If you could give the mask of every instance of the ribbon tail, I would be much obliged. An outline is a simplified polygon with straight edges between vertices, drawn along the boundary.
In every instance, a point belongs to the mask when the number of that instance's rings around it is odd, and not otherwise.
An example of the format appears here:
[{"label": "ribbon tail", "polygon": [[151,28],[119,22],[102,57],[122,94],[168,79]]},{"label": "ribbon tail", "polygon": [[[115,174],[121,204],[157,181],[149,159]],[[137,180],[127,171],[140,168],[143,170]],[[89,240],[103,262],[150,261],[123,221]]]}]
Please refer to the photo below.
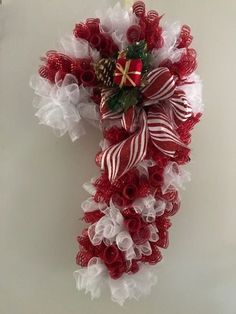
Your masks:
[{"label": "ribbon tail", "polygon": [[101,120],[110,119],[112,120],[119,119],[122,117],[122,112],[120,111],[113,111],[108,108],[107,103],[112,96],[113,96],[114,92],[112,89],[104,89],[101,94],[100,112],[101,116]]},{"label": "ribbon tail", "polygon": [[185,121],[192,116],[192,108],[188,101],[184,92],[179,90],[177,90],[167,102],[168,103],[171,105],[174,118],[175,121],[177,125]]},{"label": "ribbon tail", "polygon": [[127,111],[123,113],[122,117],[121,122],[122,127],[128,132],[133,133],[136,128],[136,118],[137,112],[134,106],[131,106]]},{"label": "ribbon tail", "polygon": [[109,179],[112,183],[114,181],[123,175],[145,158],[146,153],[147,149],[148,136],[147,127],[147,119],[146,115],[144,111],[142,111],[139,118],[140,126],[139,130],[127,139],[115,145],[109,147],[101,153],[101,166],[102,170],[107,170]]},{"label": "ribbon tail", "polygon": [[171,157],[175,157],[176,152],[179,146],[186,146],[180,139],[178,134],[175,130],[172,123],[170,121],[170,116],[171,106],[152,106],[149,111],[147,119],[149,134],[153,144],[164,154]]}]

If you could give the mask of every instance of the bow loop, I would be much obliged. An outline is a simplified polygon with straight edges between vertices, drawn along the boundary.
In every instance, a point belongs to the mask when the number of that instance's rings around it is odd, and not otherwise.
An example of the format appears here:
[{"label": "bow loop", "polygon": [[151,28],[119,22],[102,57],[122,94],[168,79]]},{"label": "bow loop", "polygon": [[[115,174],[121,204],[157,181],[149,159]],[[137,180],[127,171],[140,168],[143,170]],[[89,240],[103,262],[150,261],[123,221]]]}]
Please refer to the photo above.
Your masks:
[{"label": "bow loop", "polygon": [[174,157],[177,150],[179,146],[184,146],[173,126],[173,123],[171,123],[171,118],[170,116],[171,108],[166,106],[153,106],[148,110],[147,120],[149,135],[151,139],[153,144],[164,154],[171,157]]},{"label": "bow loop", "polygon": [[146,154],[147,148],[148,137],[147,130],[147,119],[146,115],[144,111],[141,111],[139,118],[140,128],[133,134],[128,138],[120,143],[109,147],[101,153],[101,166],[102,170],[107,169],[108,173],[109,180],[113,182],[116,178],[117,179],[134,167],[141,161],[143,160]]},{"label": "bow loop", "polygon": [[145,98],[150,101],[159,101],[169,99],[174,93],[176,87],[174,78],[168,68],[161,67],[153,70],[147,75],[147,79],[148,83],[142,90],[142,93]]}]

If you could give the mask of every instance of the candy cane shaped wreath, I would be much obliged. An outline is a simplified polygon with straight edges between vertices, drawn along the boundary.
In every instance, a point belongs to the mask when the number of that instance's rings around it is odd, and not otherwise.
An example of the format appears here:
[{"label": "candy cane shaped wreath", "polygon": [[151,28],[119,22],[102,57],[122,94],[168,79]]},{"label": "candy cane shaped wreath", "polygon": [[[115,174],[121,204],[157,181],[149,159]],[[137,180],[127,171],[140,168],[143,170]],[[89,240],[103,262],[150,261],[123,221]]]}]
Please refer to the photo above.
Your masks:
[{"label": "candy cane shaped wreath", "polygon": [[190,48],[193,39],[189,26],[176,23],[161,25],[162,17],[155,10],[146,11],[145,4],[141,1],[136,1],[130,10],[123,9],[119,3],[96,18],[90,18],[75,25],[73,33],[61,39],[58,49],[49,51],[41,58],[42,64],[37,74],[31,78],[31,85],[37,96],[35,103],[37,110],[36,115],[41,123],[50,126],[60,136],[68,132],[73,142],[84,134],[83,119],[87,120],[102,130],[103,138],[95,161],[101,170],[101,175],[83,186],[91,196],[82,203],[83,219],[88,225],[78,237],[79,249],[76,259],[79,269],[74,273],[77,287],[91,293],[92,298],[99,297],[104,286],[110,289],[112,300],[122,305],[126,299],[137,298],[144,294],[148,294],[156,281],[154,265],[160,262],[162,258],[161,250],[168,247],[168,230],[171,226],[170,217],[176,213],[180,206],[179,189],[191,178],[183,166],[190,161],[190,149],[191,131],[202,115],[201,82],[199,77],[195,72],[197,65],[195,49]]}]

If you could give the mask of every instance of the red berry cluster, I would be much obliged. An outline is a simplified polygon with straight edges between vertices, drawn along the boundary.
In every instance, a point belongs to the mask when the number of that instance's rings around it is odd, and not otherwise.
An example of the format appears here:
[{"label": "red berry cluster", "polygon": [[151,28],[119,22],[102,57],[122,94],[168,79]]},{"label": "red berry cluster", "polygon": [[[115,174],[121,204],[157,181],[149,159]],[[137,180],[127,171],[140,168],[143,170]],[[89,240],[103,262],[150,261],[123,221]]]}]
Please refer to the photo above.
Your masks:
[{"label": "red berry cluster", "polygon": [[100,26],[100,20],[97,18],[88,18],[85,23],[79,23],[75,25],[74,34],[76,38],[84,39],[90,43],[91,47],[96,48],[100,53],[102,57],[111,57],[115,55],[119,50],[117,46],[109,35],[102,32],[101,33]]}]

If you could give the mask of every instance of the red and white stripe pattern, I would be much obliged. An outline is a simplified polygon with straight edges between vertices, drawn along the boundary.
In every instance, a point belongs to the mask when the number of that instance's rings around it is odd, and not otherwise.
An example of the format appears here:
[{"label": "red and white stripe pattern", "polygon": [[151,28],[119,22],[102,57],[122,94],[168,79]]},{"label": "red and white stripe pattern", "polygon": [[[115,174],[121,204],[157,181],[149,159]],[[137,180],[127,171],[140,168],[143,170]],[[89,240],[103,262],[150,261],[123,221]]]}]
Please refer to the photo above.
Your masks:
[{"label": "red and white stripe pattern", "polygon": [[172,97],[167,101],[170,105],[171,105],[176,124],[177,122],[177,126],[178,124],[185,121],[192,116],[192,108],[188,101],[184,92],[179,90],[176,90]]},{"label": "red and white stripe pattern", "polygon": [[122,127],[128,132],[132,132],[131,133],[135,130],[136,125],[135,124],[135,120],[137,113],[136,108],[133,106],[127,110],[127,111],[123,113],[121,123]]},{"label": "red and white stripe pattern", "polygon": [[132,168],[136,166],[139,162],[143,160],[146,154],[148,138],[147,131],[147,119],[146,115],[144,111],[142,111],[139,118],[140,122],[140,127],[138,131],[125,140],[120,143],[111,146],[101,153],[101,169],[103,170],[107,169],[108,173],[109,180],[112,182],[120,177]]},{"label": "red and white stripe pattern", "polygon": [[107,119],[116,120],[114,119],[119,119],[122,117],[122,113],[121,111],[117,112],[110,110],[107,105],[108,100],[110,99],[114,92],[113,90],[109,89],[104,89],[101,94],[101,98],[100,109],[101,118],[102,120]]},{"label": "red and white stripe pattern", "polygon": [[149,135],[154,145],[164,154],[171,157],[175,156],[177,148],[180,146],[184,146],[177,133],[174,129],[172,124],[170,120],[170,117],[168,113],[168,108],[164,108],[163,106],[152,106],[149,110],[147,118],[147,123],[148,127]]},{"label": "red and white stripe pattern", "polygon": [[148,85],[143,88],[142,93],[147,99],[156,100],[158,101],[163,100],[169,99],[174,93],[176,87],[174,78],[169,69],[164,67],[160,67],[153,70],[147,75]]},{"label": "red and white stripe pattern", "polygon": [[154,23],[158,21],[159,17],[158,12],[155,10],[149,10],[147,13],[147,17],[149,21]]},{"label": "red and white stripe pattern", "polygon": [[136,1],[133,5],[133,11],[135,15],[139,17],[144,16],[145,12],[145,5],[143,1]]}]

